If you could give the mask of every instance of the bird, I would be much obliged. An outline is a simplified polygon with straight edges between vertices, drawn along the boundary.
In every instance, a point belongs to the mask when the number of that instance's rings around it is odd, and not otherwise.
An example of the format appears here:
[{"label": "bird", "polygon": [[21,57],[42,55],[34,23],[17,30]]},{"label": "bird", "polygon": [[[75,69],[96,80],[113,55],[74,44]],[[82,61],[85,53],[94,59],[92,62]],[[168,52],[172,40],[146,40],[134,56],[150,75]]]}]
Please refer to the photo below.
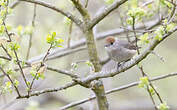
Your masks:
[{"label": "bird", "polygon": [[129,60],[133,58],[133,57],[137,52],[137,47],[131,43],[125,40],[116,39],[116,38],[112,36],[108,36],[107,38],[106,36],[105,42],[106,44],[104,45],[105,49],[107,52],[110,58],[111,59],[116,62],[118,63],[117,68],[119,68],[120,64],[123,62],[129,61]]}]

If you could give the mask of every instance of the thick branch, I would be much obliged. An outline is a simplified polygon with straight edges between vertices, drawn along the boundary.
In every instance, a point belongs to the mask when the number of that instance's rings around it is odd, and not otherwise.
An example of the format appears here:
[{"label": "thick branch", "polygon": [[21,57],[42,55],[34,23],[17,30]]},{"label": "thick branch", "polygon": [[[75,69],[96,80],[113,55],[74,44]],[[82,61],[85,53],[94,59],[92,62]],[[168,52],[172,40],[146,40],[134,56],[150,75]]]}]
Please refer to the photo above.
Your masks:
[{"label": "thick branch", "polygon": [[71,0],[77,9],[83,17],[86,16],[88,16],[88,11],[81,5],[83,4],[80,4],[79,0]]},{"label": "thick branch", "polygon": [[22,1],[36,4],[46,7],[60,13],[65,16],[72,20],[75,24],[76,22],[76,26],[77,25],[80,27],[82,27],[82,21],[78,20],[80,19],[70,13],[61,9],[58,8],[48,3],[42,2],[43,1],[31,0],[20,0],[18,1]]},{"label": "thick branch", "polygon": [[24,98],[28,98],[34,96],[40,96],[38,95],[50,92],[55,92],[63,90],[68,88],[71,87],[75,86],[77,83],[73,81],[69,83],[68,83],[65,85],[58,88],[45,89],[45,90],[33,92],[29,95],[23,95],[22,97],[22,95],[18,97],[17,98],[17,99]]},{"label": "thick branch", "polygon": [[[119,69],[117,71],[117,68],[116,68],[111,71],[105,71],[97,72],[96,74],[92,74],[87,77],[80,80],[78,79],[77,81],[84,84],[85,83],[90,82],[96,79],[111,77],[112,77],[118,74],[127,70],[135,65],[144,59],[145,59],[148,54],[150,54],[153,49],[164,40],[174,32],[177,31],[177,27],[175,27],[172,31],[164,35],[160,41],[155,39],[156,40],[153,40],[151,44],[146,48],[144,52],[143,52],[139,55],[133,60],[129,61],[122,65],[121,65]],[[57,88],[52,89],[48,89],[40,91],[35,92],[30,95],[30,97],[33,96],[38,96],[38,95],[50,92],[56,92],[67,88],[70,87],[77,85],[78,83],[73,81],[73,82],[67,84],[67,85]],[[27,98],[27,96],[21,96],[23,97],[18,97],[21,98]]]},{"label": "thick branch", "polygon": [[[95,99],[97,97],[93,96],[92,97],[84,99],[79,101],[73,102],[67,105],[60,108],[60,110],[65,110],[78,105],[82,104]],[[106,93],[107,95],[112,93],[124,90],[138,85],[140,82],[138,81],[139,82],[135,82],[125,85],[124,85],[120,87],[116,88],[106,91]],[[177,76],[177,73],[170,73],[172,74],[168,74],[155,77],[149,80],[152,81],[156,81],[167,78],[175,76]]]},{"label": "thick branch", "polygon": [[159,44],[174,32],[177,31],[177,27],[175,27],[174,30],[164,35],[160,41],[156,39],[154,39],[144,51],[145,52],[143,52],[135,58],[127,62],[120,66],[121,67],[117,69],[117,68],[114,69],[110,71],[105,71],[97,72],[96,74],[92,74],[85,78],[81,80],[81,82],[86,83],[92,81],[96,79],[111,77],[112,77],[118,74],[127,70],[137,64],[141,61],[147,57],[147,55],[151,53],[158,44]]},{"label": "thick branch", "polygon": [[[85,39],[82,39],[78,41],[74,43],[69,47],[71,48],[64,47],[66,48],[59,48],[55,49],[52,51],[51,51],[47,60],[49,60],[62,57],[70,54],[76,52],[83,50],[82,46],[81,48],[77,48],[86,44],[85,41],[86,43]],[[118,29],[113,29],[105,32],[99,33],[94,36],[96,36],[96,40],[100,40],[105,38],[105,37],[114,35],[121,34],[128,32],[127,30],[120,28],[116,28]],[[158,19],[145,23],[149,30],[150,29],[151,29],[156,26],[160,24],[158,23],[162,22],[160,21]],[[41,54],[41,55],[34,57],[28,60],[29,63],[35,62],[41,60],[43,58],[44,54]],[[139,25],[134,28],[136,29],[140,29],[144,27],[143,25]],[[130,25],[128,28],[127,26],[127,29],[131,29]],[[70,50],[71,49],[73,50]]]}]

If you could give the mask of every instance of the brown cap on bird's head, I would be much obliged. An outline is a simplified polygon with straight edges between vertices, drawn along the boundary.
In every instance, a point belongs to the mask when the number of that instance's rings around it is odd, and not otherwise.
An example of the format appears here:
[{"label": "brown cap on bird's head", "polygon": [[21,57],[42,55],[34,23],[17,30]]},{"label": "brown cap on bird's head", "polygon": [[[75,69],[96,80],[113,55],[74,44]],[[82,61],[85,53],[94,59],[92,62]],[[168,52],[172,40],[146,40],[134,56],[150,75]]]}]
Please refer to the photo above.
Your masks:
[{"label": "brown cap on bird's head", "polygon": [[115,38],[112,36],[110,36],[106,38],[106,43],[114,43],[115,42]]},{"label": "brown cap on bird's head", "polygon": [[112,36],[110,36],[105,39],[106,44],[105,47],[109,46],[109,45],[114,43],[115,42],[115,38]]}]

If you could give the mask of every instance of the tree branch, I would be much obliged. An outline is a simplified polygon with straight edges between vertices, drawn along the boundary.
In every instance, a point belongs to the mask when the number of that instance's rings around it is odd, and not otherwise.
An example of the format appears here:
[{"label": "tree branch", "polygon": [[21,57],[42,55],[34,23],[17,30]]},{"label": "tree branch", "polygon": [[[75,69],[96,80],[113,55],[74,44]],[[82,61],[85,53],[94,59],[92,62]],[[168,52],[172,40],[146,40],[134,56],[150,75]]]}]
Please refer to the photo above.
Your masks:
[{"label": "tree branch", "polygon": [[[29,40],[27,51],[26,60],[28,60],[30,54],[30,50],[32,46],[32,42],[33,32],[31,32],[29,36],[30,37]],[[36,9],[37,5],[35,4],[34,3],[33,16],[31,24],[32,22],[32,27],[34,31],[35,25],[36,13]]]},{"label": "tree branch", "polygon": [[69,83],[68,83],[65,85],[58,88],[45,89],[41,91],[37,91],[33,92],[29,95],[22,95],[17,97],[17,99],[24,98],[28,98],[34,96],[38,96],[45,93],[51,92],[55,92],[60,91],[66,89],[70,87],[72,87],[76,85],[77,85],[77,83],[73,81]]},{"label": "tree branch", "polygon": [[37,4],[53,10],[60,13],[65,16],[72,20],[74,23],[80,27],[82,27],[82,21],[80,20],[78,20],[80,19],[70,13],[61,9],[58,8],[52,5],[51,4],[36,0],[35,1],[33,0],[18,0],[21,1]]},{"label": "tree branch", "polygon": [[151,51],[153,51],[155,47],[159,44],[174,32],[177,31],[177,25],[173,30],[173,31],[166,33],[168,34],[163,35],[162,40],[158,40],[154,39],[144,51],[139,55],[133,59],[127,62],[126,62],[120,66],[121,67],[117,69],[117,68],[114,69],[110,71],[105,71],[97,72],[96,74],[92,74],[87,77],[80,80],[80,82],[85,83],[92,81],[96,79],[111,77],[112,77],[118,74],[127,70],[135,65],[147,57],[147,55],[151,53]]},{"label": "tree branch", "polygon": [[80,4],[79,0],[71,0],[77,9],[83,17],[86,16],[88,16],[88,11],[81,5],[83,4]]},{"label": "tree branch", "polygon": [[[153,49],[164,40],[174,32],[177,31],[177,27],[175,27],[172,31],[166,34],[162,37],[162,40],[156,40],[152,41],[152,43],[146,48],[144,52],[143,52],[135,58],[134,59],[134,60],[129,61],[122,65],[121,65],[119,69],[116,68],[111,71],[105,71],[97,72],[94,74],[92,74],[86,77],[87,78],[80,79],[76,79],[78,82],[76,82],[72,81],[74,82],[69,83],[66,85],[58,88],[50,89],[46,89],[41,91],[37,91],[31,94],[29,97],[33,96],[37,96],[45,93],[52,92],[56,92],[76,85],[78,84],[79,81],[80,84],[81,83],[85,84],[92,81],[96,79],[106,78],[108,77],[112,77],[118,74],[127,70],[135,65],[147,57],[148,53],[149,55]],[[27,95],[23,95],[25,96],[17,97],[18,98],[27,98]],[[169,76],[162,76],[164,77],[160,77],[157,79],[162,79],[167,77]],[[171,76],[171,74],[168,75]]]},{"label": "tree branch", "polygon": [[103,11],[93,18],[94,19],[90,22],[89,27],[90,28],[92,28],[93,27],[103,19],[110,13],[117,8],[129,0],[117,0],[117,1],[108,7],[106,7]]},{"label": "tree branch", "polygon": [[77,75],[65,70],[61,70],[51,67],[47,67],[48,70],[56,72],[69,76],[73,78],[78,78],[78,76]]},{"label": "tree branch", "polygon": [[[62,48],[57,48],[50,52],[49,57],[48,55],[48,60],[49,60],[62,57],[68,55],[72,53],[77,52],[81,50],[84,50],[82,49],[77,49],[77,48],[86,44],[86,43],[85,39],[82,39],[76,42],[69,46],[71,47],[69,48],[66,47],[61,49]],[[127,30],[120,28],[116,28],[118,29],[113,29],[105,32],[99,33],[94,36],[96,36],[96,40],[101,40],[108,36],[116,35],[118,34],[122,34],[128,32]],[[158,19],[145,23],[148,27],[147,29],[151,29],[160,24],[161,20],[159,22],[159,19]],[[28,60],[29,63],[35,62],[41,60],[43,58],[44,54],[41,54],[41,55],[34,57]],[[144,27],[143,25],[139,25],[134,28],[136,29],[140,29]],[[131,26],[128,26],[127,29],[131,29]],[[70,50],[70,49],[74,49],[75,50]]]},{"label": "tree branch", "polygon": [[[87,98],[79,101],[73,102],[67,105],[60,108],[60,110],[65,110],[78,105],[85,103],[92,100],[96,99],[96,97],[94,96],[89,97],[91,98]],[[107,95],[112,93],[120,91],[131,88],[132,87],[136,86],[141,82],[137,81],[139,82],[135,82],[125,85],[124,85],[120,87],[116,88],[106,91],[106,93]],[[170,73],[172,74],[168,74],[155,77],[150,79],[151,83],[153,81],[157,81],[163,79],[175,76],[177,76],[177,73]]]}]

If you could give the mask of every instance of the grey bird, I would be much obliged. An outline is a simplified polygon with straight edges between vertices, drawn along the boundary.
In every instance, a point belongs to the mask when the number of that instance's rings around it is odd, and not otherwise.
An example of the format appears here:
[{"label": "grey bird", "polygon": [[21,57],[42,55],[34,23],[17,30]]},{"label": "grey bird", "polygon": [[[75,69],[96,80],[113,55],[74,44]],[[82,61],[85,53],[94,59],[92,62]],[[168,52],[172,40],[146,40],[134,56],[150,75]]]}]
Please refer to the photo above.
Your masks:
[{"label": "grey bird", "polygon": [[137,52],[137,47],[134,45],[125,40],[122,40],[116,39],[112,36],[110,36],[106,38],[105,43],[106,41],[105,48],[108,54],[111,59],[118,63],[118,67],[119,67],[121,62],[125,62],[131,59]]}]

